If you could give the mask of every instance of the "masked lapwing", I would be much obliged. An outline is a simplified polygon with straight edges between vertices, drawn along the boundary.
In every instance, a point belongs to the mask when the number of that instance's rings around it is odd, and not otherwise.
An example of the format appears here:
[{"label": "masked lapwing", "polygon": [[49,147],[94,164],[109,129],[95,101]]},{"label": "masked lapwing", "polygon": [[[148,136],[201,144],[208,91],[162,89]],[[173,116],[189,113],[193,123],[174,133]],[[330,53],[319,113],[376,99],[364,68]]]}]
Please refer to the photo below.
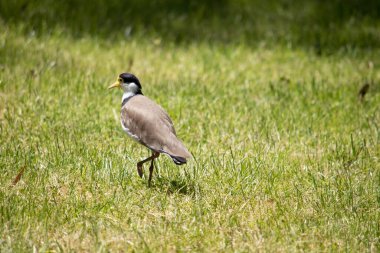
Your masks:
[{"label": "masked lapwing", "polygon": [[149,169],[149,177],[148,182],[150,186],[153,172],[154,161],[162,153],[167,155],[172,159],[175,164],[180,165],[185,164],[191,155],[185,146],[177,137],[172,121],[166,112],[157,104],[143,95],[141,85],[137,77],[129,73],[121,73],[116,82],[109,87],[109,89],[116,88],[121,88],[123,92],[121,107],[121,124],[124,131],[134,140],[152,150],[153,155],[137,163],[137,170],[140,177],[143,177],[143,163],[151,161]]}]

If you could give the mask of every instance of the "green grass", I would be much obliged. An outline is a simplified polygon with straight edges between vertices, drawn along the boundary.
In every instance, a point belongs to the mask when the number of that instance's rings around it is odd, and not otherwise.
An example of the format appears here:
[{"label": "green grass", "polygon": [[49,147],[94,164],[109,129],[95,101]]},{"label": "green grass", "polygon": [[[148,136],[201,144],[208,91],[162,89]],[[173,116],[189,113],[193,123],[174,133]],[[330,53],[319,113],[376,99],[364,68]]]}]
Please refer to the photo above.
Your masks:
[{"label": "green grass", "polygon": [[[44,15],[43,5],[36,2],[34,7],[26,7],[28,14],[17,20],[17,9],[9,2],[1,2],[0,43],[0,252],[56,251],[201,252],[298,251],[305,252],[378,252],[380,248],[380,54],[377,13],[342,13],[330,27],[314,17],[302,18],[314,10],[314,2],[298,16],[299,4],[290,9],[283,0],[278,7],[275,3],[263,4],[245,12],[262,13],[255,25],[263,21],[263,27],[249,27],[251,20],[243,18],[248,24],[234,31],[234,26],[216,14],[208,20],[199,7],[190,17],[195,19],[186,34],[186,20],[180,19],[186,5],[174,6],[181,11],[173,14],[170,8],[162,12],[180,23],[170,24],[173,34],[155,24],[161,15],[153,15],[146,25],[129,38],[117,33],[117,27],[106,37],[106,30],[117,24],[118,18],[106,20],[104,30],[96,31],[97,16],[79,16],[81,8],[50,19],[51,27],[31,14]],[[141,80],[144,94],[162,105],[173,119],[179,136],[195,157],[187,165],[178,167],[163,155],[158,161],[151,188],[137,174],[136,163],[150,154],[146,149],[128,139],[120,127],[119,118],[121,92],[107,90],[107,86],[123,71],[134,72]],[[366,81],[372,86],[362,103],[358,98],[358,91]],[[118,6],[115,0],[114,7],[99,9],[99,17],[105,17]],[[301,26],[304,20],[316,24],[311,32]],[[16,186],[11,183],[23,167],[24,173]],[[230,33],[219,36],[217,32],[224,24]],[[207,37],[191,37],[197,28]],[[138,20],[134,25],[141,28],[146,20]],[[270,20],[277,16],[281,19],[272,24]],[[23,1],[12,1],[21,8]],[[196,26],[196,19],[207,27]],[[59,5],[51,8],[67,10]],[[324,7],[331,10],[335,3]],[[338,32],[336,42],[332,33]]]}]

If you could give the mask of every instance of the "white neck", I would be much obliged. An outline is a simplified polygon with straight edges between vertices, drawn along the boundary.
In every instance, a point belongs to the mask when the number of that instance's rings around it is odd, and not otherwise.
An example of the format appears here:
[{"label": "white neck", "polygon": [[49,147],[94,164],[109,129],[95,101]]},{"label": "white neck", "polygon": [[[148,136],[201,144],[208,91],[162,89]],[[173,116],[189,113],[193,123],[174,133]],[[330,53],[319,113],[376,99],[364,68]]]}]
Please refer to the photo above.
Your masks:
[{"label": "white neck", "polygon": [[139,92],[139,88],[135,83],[131,82],[132,83],[123,83],[122,86],[121,86],[124,92],[122,98],[122,102],[126,99],[128,99],[135,95]]},{"label": "white neck", "polygon": [[129,91],[125,91],[127,92],[124,92],[122,98],[122,103],[125,99],[130,98],[135,95],[137,94],[134,93]]}]

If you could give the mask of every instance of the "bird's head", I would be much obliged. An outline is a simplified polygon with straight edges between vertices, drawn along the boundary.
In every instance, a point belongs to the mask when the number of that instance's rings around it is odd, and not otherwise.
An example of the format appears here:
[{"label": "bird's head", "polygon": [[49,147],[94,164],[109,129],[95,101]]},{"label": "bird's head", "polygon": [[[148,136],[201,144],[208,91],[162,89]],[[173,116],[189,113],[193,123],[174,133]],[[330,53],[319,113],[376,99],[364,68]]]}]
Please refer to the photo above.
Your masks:
[{"label": "bird's head", "polygon": [[140,83],[138,79],[135,75],[128,73],[123,73],[119,75],[115,83],[108,87],[109,89],[116,88],[120,88],[125,92],[123,93],[142,94],[142,88]]}]

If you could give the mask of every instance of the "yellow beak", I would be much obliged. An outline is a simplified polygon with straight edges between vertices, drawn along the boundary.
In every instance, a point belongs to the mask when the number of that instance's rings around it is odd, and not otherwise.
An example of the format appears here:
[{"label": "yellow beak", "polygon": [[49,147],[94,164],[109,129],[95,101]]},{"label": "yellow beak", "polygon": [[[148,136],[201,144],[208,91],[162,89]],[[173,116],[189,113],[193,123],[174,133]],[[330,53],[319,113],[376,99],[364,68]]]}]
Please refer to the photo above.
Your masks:
[{"label": "yellow beak", "polygon": [[118,87],[120,88],[121,86],[121,84],[119,80],[117,80],[117,81],[108,87],[108,89],[110,89]]}]

